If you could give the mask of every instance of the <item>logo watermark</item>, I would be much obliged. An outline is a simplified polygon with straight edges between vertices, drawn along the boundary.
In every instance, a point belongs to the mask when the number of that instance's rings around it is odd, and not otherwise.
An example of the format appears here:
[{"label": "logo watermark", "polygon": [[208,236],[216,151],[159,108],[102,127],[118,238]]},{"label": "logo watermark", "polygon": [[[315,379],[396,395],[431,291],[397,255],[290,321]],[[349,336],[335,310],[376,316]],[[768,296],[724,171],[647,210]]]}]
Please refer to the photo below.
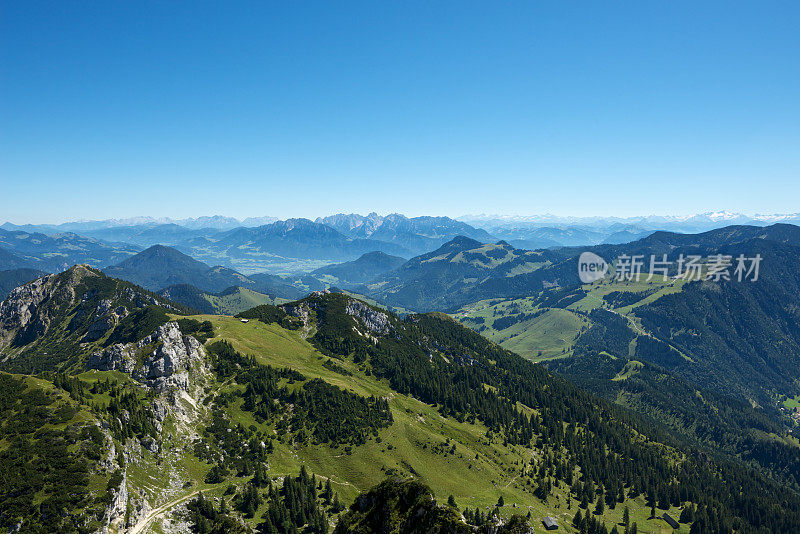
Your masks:
[{"label": "logo watermark", "polygon": [[[659,275],[664,282],[670,279],[692,281],[706,280],[711,281],[757,281],[759,277],[759,270],[763,258],[760,254],[750,257],[740,254],[735,259],[732,255],[714,254],[706,256],[681,254],[675,259],[668,259],[667,254],[657,255],[653,254],[648,257],[644,255],[628,255],[624,254],[619,256],[610,264],[614,267],[612,279],[616,281],[649,281]],[[605,278],[610,269],[609,264],[599,255],[587,251],[580,255],[578,263],[578,274],[582,283],[591,283]]]},{"label": "logo watermark", "polygon": [[608,271],[609,267],[605,260],[598,255],[588,251],[582,253],[579,258],[578,265],[578,271],[579,277],[582,283],[590,283],[603,279]]}]

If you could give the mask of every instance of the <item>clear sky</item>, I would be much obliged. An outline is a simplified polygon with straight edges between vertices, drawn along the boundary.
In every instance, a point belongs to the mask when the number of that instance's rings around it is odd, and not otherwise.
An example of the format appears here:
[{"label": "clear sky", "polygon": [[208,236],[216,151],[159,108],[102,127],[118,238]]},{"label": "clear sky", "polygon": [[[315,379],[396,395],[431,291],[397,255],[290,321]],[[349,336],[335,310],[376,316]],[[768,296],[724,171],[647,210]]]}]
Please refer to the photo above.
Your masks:
[{"label": "clear sky", "polygon": [[469,213],[592,215],[684,214],[722,209],[751,213],[800,212],[800,3],[796,1],[466,2],[178,2],[2,1],[0,16],[0,219],[21,223],[149,215],[179,217],[205,215],[307,217],[342,212],[463,215]]}]

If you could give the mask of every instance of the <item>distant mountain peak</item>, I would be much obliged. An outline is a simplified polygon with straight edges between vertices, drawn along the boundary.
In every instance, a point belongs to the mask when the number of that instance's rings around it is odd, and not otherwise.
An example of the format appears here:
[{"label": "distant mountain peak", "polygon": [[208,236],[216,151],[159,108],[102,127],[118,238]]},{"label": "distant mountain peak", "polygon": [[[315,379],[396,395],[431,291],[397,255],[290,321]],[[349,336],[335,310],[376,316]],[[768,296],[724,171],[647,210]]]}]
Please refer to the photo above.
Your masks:
[{"label": "distant mountain peak", "polygon": [[130,257],[124,260],[114,267],[124,267],[139,264],[143,262],[160,261],[168,261],[172,263],[180,263],[186,266],[190,266],[194,269],[208,270],[209,266],[174,248],[164,245],[158,244],[150,247],[141,252]]},{"label": "distant mountain peak", "polygon": [[443,250],[445,249],[450,250],[456,248],[465,250],[470,249],[477,248],[483,245],[480,241],[461,235],[459,235],[442,245],[439,250]]}]

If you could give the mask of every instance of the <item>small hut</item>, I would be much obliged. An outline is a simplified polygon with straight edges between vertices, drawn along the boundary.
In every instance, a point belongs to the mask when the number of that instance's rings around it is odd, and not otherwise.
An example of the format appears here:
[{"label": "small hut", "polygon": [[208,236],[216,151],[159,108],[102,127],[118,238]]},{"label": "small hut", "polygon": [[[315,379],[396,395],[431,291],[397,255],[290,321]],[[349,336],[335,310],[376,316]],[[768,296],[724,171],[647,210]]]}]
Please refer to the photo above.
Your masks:
[{"label": "small hut", "polygon": [[680,524],[673,518],[668,514],[664,513],[662,517],[673,529],[676,529],[680,528]]},{"label": "small hut", "polygon": [[546,530],[554,530],[558,529],[558,525],[556,519],[553,517],[548,516],[543,519],[542,522]]}]

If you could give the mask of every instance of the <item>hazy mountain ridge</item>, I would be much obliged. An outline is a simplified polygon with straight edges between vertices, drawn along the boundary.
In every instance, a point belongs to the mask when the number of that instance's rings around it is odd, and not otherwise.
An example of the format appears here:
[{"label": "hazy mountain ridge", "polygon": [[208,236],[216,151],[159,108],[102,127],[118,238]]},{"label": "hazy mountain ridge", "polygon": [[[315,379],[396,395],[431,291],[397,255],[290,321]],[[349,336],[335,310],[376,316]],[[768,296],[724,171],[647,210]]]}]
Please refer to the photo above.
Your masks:
[{"label": "hazy mountain ridge", "polygon": [[667,225],[718,224],[722,225],[759,223],[767,225],[782,222],[790,223],[795,222],[800,222],[800,213],[778,214],[757,214],[750,216],[740,213],[722,210],[682,216],[670,215],[654,215],[623,217],[607,216],[559,216],[550,214],[536,215],[464,215],[455,219],[475,224],[494,226],[500,226],[508,224],[524,224],[550,226],[557,225],[608,227],[615,225],[639,225],[649,229]]},{"label": "hazy mountain ridge", "polygon": [[92,264],[101,267],[115,263],[139,251],[140,247],[133,245],[118,243],[110,243],[72,233],[61,233],[50,235],[17,231],[9,231],[0,229],[0,248],[5,249],[26,262],[25,267],[36,268],[45,271],[55,271],[62,270],[72,265],[82,263]]},{"label": "hazy mountain ridge", "polygon": [[34,260],[27,260],[3,248],[0,248],[0,269],[7,270],[29,268]]},{"label": "hazy mountain ridge", "polygon": [[156,217],[144,216],[116,219],[73,221],[56,224],[38,224],[16,225],[10,222],[3,223],[0,228],[11,230],[38,231],[71,232],[80,233],[86,231],[108,229],[119,227],[152,226],[174,224],[191,229],[201,229],[205,228],[228,229],[239,226],[258,226],[279,220],[274,217],[265,216],[261,217],[249,217],[241,220],[236,218],[217,215],[192,218],[176,219],[168,217]]},{"label": "hazy mountain ridge", "polygon": [[227,267],[217,266],[212,267],[189,256],[173,248],[161,245],[155,245],[117,264],[103,269],[107,275],[127,280],[153,291],[158,291],[170,286],[183,285],[191,285],[206,293],[218,293],[229,288],[239,286],[256,291],[283,297],[294,297],[298,291],[280,277],[267,275],[261,278],[253,279]]},{"label": "hazy mountain ridge", "polygon": [[409,218],[401,214],[391,214],[383,217],[373,212],[366,216],[355,214],[340,214],[316,219],[317,222],[333,227],[345,235],[358,238],[370,238],[400,245],[414,254],[425,253],[460,235],[472,238],[484,242],[497,240],[485,231],[448,217],[439,217],[423,216]]},{"label": "hazy mountain ridge", "polygon": [[373,280],[381,275],[397,268],[406,262],[404,258],[389,255],[382,252],[369,252],[355,260],[339,264],[335,264],[312,271],[311,275],[319,277],[335,277],[335,285],[352,286],[362,284]]},{"label": "hazy mountain ridge", "polygon": [[457,219],[486,230],[497,237],[504,239],[521,248],[545,248],[565,246],[591,246],[605,243],[618,244],[645,237],[655,231],[668,231],[682,233],[698,233],[733,225],[746,225],[765,226],[777,223],[800,224],[800,213],[750,216],[739,213],[721,211],[684,216],[600,217],[596,216],[574,217],[563,217],[551,215],[517,216],[498,216],[486,215],[464,216]]}]

